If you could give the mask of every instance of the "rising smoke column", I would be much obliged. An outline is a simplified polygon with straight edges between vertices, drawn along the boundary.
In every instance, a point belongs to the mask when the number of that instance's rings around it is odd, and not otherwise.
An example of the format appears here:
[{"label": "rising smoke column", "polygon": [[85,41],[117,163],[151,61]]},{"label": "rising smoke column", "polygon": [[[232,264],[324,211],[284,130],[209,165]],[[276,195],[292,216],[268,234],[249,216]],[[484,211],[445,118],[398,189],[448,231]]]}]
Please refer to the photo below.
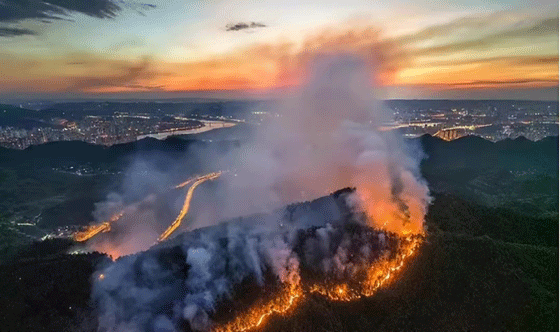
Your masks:
[{"label": "rising smoke column", "polygon": [[[357,191],[338,196],[332,203],[311,203],[294,212],[289,207],[261,217],[252,217],[253,222],[238,222],[199,231],[170,240],[176,244],[172,252],[153,251],[124,258],[100,271],[105,277],[94,286],[94,298],[100,309],[100,331],[172,331],[185,320],[191,329],[204,330],[212,326],[212,317],[220,302],[230,299],[237,284],[249,279],[264,287],[269,273],[289,291],[299,291],[302,268],[340,278],[367,270],[368,258],[375,259],[389,255],[391,247],[384,247],[386,230],[402,237],[423,233],[423,221],[429,198],[427,186],[420,176],[419,165],[422,155],[419,150],[394,134],[377,130],[390,116],[372,92],[372,76],[367,58],[348,54],[325,54],[317,57],[308,70],[309,78],[298,94],[277,106],[280,118],[261,127],[254,140],[224,156],[210,159],[216,169],[235,168],[237,176],[221,182],[220,197],[214,199],[214,220],[198,221],[198,224],[211,224],[240,215],[271,210],[284,204],[320,197],[344,187],[355,187]],[[357,289],[337,285],[320,285],[310,290],[334,298],[346,295],[356,298],[362,294],[371,295],[379,283],[360,282]],[[360,235],[355,239],[345,233],[345,223],[367,224],[380,233],[364,243]],[[379,276],[385,280],[401,267],[408,252],[403,258],[389,263]],[[315,229],[312,237],[300,246],[297,240],[300,233],[309,229]],[[358,264],[350,259],[357,256],[364,260]],[[370,274],[377,275],[380,270],[374,268]],[[338,223],[336,232],[329,225]],[[331,244],[322,249],[321,243]],[[354,217],[346,217],[350,210]],[[366,218],[357,217],[363,212]]]},{"label": "rising smoke column", "polygon": [[418,234],[423,232],[423,220],[430,197],[426,183],[421,179],[419,167],[422,156],[421,149],[392,132],[383,132],[377,129],[392,119],[392,113],[377,100],[373,88],[375,75],[372,71],[372,63],[367,56],[327,53],[316,56],[306,71],[309,75],[304,85],[297,94],[277,105],[278,119],[260,127],[254,141],[224,158],[236,164],[238,176],[227,183],[224,189],[226,200],[219,205],[224,209],[223,219],[236,215],[264,211],[292,202],[315,198],[348,186],[357,188],[356,201],[363,205],[370,218],[371,225],[394,232],[408,234]]}]

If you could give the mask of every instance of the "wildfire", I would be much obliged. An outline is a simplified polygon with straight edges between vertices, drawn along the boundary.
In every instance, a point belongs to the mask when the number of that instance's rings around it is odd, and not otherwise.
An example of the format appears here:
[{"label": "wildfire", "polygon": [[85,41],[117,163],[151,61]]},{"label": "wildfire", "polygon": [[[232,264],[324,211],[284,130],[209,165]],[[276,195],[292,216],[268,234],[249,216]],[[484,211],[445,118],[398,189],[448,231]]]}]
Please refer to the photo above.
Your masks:
[{"label": "wildfire", "polygon": [[191,178],[173,187],[174,189],[178,189],[182,188],[186,186],[195,180],[197,178]]},{"label": "wildfire", "polygon": [[189,189],[185,198],[183,206],[178,216],[172,224],[162,233],[158,239],[158,243],[159,242],[166,240],[180,225],[183,219],[188,212],[190,206],[190,202],[192,198],[194,190],[196,189],[196,187],[208,180],[213,180],[221,176],[222,172],[219,172],[215,172],[196,178],[196,180],[193,184]]},{"label": "wildfire", "polygon": [[421,239],[417,237],[408,237],[402,239],[401,248],[394,259],[384,258],[368,267],[366,277],[355,290],[351,288],[346,284],[330,285],[323,284],[313,285],[310,289],[310,293],[314,293],[322,295],[333,301],[338,301],[349,302],[364,297],[368,297],[373,295],[381,288],[389,282],[404,265],[407,258],[414,254],[421,243]]},{"label": "wildfire", "polygon": [[284,315],[294,308],[299,299],[303,297],[304,293],[299,282],[287,285],[282,292],[273,299],[263,305],[254,306],[251,310],[244,314],[238,316],[232,321],[223,326],[217,327],[214,331],[219,332],[247,331],[258,327],[262,325],[268,317],[274,314]]},{"label": "wildfire", "polygon": [[337,301],[348,302],[359,299],[362,296],[359,292],[351,288],[346,284],[339,284],[331,286],[320,284],[315,284],[310,287],[309,292],[313,294],[318,294],[324,296],[330,300]]},{"label": "wildfire", "polygon": [[387,258],[381,260],[368,267],[366,277],[357,287],[353,288],[349,284],[343,283],[333,285],[319,284],[315,284],[306,289],[299,282],[288,286],[274,299],[264,305],[255,305],[246,313],[239,315],[232,321],[223,326],[216,327],[215,332],[246,331],[254,329],[262,325],[268,317],[274,314],[278,314],[282,315],[288,312],[307,294],[319,294],[333,301],[350,302],[365,297],[369,297],[373,295],[381,288],[389,284],[398,271],[402,269],[407,259],[413,255],[422,243],[422,237],[410,237],[401,238],[402,242],[399,251],[395,257],[391,259]]},{"label": "wildfire", "polygon": [[[181,220],[186,214],[189,208],[190,200],[192,197],[192,193],[196,187],[205,181],[214,179],[220,176],[222,172],[215,172],[206,175],[189,179],[173,187],[175,189],[179,189],[184,187],[196,180],[195,184],[189,189],[186,200],[181,213],[174,222],[159,239],[158,242],[166,239],[180,224]],[[82,242],[86,241],[99,234],[111,231],[111,223],[118,221],[124,215],[124,210],[112,216],[112,217],[108,220],[99,224],[88,226],[85,230],[74,233],[73,237],[75,241]],[[161,237],[168,232],[170,233],[163,238]]]},{"label": "wildfire", "polygon": [[111,229],[111,223],[115,222],[123,216],[124,210],[112,216],[109,220],[108,220],[100,224],[88,226],[85,230],[74,233],[74,240],[79,242],[83,242],[91,238],[100,233],[109,232]]}]

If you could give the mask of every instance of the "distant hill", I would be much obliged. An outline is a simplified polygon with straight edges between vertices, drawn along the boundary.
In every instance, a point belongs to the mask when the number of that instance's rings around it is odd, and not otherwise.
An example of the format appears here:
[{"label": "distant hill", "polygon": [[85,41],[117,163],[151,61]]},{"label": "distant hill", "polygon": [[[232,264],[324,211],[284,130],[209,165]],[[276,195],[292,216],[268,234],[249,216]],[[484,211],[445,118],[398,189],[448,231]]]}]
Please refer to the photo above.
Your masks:
[{"label": "distant hill", "polygon": [[427,157],[422,163],[421,170],[433,193],[451,193],[465,199],[489,206],[513,209],[520,213],[532,216],[558,216],[558,185],[559,181],[558,136],[548,137],[535,143],[522,137],[513,140],[509,139],[493,143],[476,136],[468,136],[449,142],[427,135],[420,137],[420,142]]},{"label": "distant hill", "polygon": [[[108,147],[77,141],[48,143],[19,150],[0,148],[0,210],[7,218],[27,222],[40,216],[42,226],[47,228],[64,225],[86,224],[94,220],[91,214],[95,202],[103,200],[109,191],[116,191],[123,178],[121,174],[135,158],[143,157],[164,164],[174,159],[183,161],[187,156],[186,150],[191,146],[205,147],[210,143],[174,138],[169,138],[163,141],[151,138],[147,138],[140,141]],[[82,176],[87,170],[91,174]],[[231,143],[222,143],[221,146],[226,146]]]},{"label": "distant hill", "polygon": [[548,137],[542,140],[534,142],[522,137],[500,141],[494,143],[476,136],[467,136],[448,142],[426,134],[419,138],[427,158],[424,163],[424,169],[443,168],[449,169],[470,168],[503,168],[509,170],[525,170],[530,168],[542,171],[558,171],[558,136]]},{"label": "distant hill", "polygon": [[[558,172],[558,136],[548,137],[540,141],[533,142],[521,137],[514,140],[509,139],[494,143],[475,136],[468,136],[448,142],[426,134],[419,138],[410,141],[419,141],[427,157],[423,164],[423,170],[428,171],[440,168],[450,169],[471,168],[483,169],[488,168],[504,168],[508,170],[519,170],[534,169],[540,171],[547,171]],[[134,153],[154,152],[169,153],[173,154],[185,152],[193,144],[205,145],[209,143],[198,140],[197,137],[170,137],[164,140],[148,138],[129,143],[119,144],[108,147],[77,141],[69,141],[53,142],[29,147],[22,151],[0,147],[0,166],[6,163],[37,159],[42,160],[51,165],[57,161],[100,163],[110,162],[120,158],[124,158]],[[236,145],[235,141],[223,142],[224,145],[231,144]],[[200,136],[206,140],[210,137]]]},{"label": "distant hill", "polygon": [[18,128],[31,129],[35,127],[55,127],[44,120],[44,115],[38,111],[30,110],[13,106],[12,105],[0,104],[0,127],[14,127]]},{"label": "distant hill", "polygon": [[[0,147],[0,167],[7,165],[15,165],[24,162],[35,162],[39,165],[48,166],[68,166],[74,164],[86,163],[95,164],[109,164],[126,160],[134,155],[154,153],[160,153],[168,155],[169,157],[178,156],[183,156],[190,146],[197,145],[201,147],[208,146],[209,142],[191,139],[183,139],[175,137],[169,137],[164,140],[160,140],[148,137],[141,140],[128,143],[114,145],[109,147],[78,141],[67,141],[51,142],[39,145],[31,146],[23,150],[18,150]],[[236,142],[222,142],[218,145],[225,149]]]}]

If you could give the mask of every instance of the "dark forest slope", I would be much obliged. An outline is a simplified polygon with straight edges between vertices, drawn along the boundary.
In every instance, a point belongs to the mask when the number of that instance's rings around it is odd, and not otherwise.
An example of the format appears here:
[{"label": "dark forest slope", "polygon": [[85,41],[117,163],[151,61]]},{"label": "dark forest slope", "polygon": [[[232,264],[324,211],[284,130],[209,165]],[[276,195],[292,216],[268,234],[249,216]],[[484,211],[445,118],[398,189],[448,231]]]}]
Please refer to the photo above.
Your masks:
[{"label": "dark forest slope", "polygon": [[473,237],[442,233],[437,235],[431,235],[397,283],[371,298],[348,304],[329,302],[319,297],[312,298],[297,310],[293,316],[275,319],[265,326],[265,331],[305,331],[312,325],[316,331],[552,331],[558,330],[558,249],[506,243],[485,237]]}]

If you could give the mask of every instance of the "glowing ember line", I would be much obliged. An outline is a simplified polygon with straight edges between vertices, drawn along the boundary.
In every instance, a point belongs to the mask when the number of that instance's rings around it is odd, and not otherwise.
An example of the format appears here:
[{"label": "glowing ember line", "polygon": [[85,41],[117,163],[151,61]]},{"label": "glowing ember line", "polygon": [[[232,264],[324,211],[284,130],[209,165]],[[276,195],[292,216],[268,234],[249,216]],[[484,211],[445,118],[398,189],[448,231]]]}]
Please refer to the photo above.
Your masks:
[{"label": "glowing ember line", "polygon": [[373,295],[382,287],[400,270],[404,267],[406,259],[414,254],[421,243],[421,239],[409,237],[405,239],[403,245],[396,258],[389,260],[384,260],[375,263],[368,268],[366,279],[360,285],[361,290],[354,290],[349,288],[346,284],[332,285],[313,285],[310,289],[310,293],[314,293],[322,295],[333,301],[338,301],[349,302],[364,297],[369,297]]},{"label": "glowing ember line", "polygon": [[193,193],[197,186],[198,186],[206,181],[215,179],[219,177],[223,172],[214,172],[197,178],[193,185],[189,189],[185,198],[184,203],[179,215],[171,225],[162,233],[158,239],[158,243],[159,242],[166,240],[180,225],[183,219],[188,212]]},{"label": "glowing ember line", "polygon": [[174,189],[178,189],[182,188],[186,186],[195,180],[197,178],[191,178],[173,187]]},{"label": "glowing ember line", "polygon": [[93,225],[88,227],[83,231],[76,232],[73,236],[75,240],[79,242],[83,242],[91,238],[100,233],[105,232],[109,232],[111,229],[111,223],[116,221],[121,218],[124,213],[124,210],[113,216],[108,220],[102,223],[97,225]]},{"label": "glowing ember line", "polygon": [[[106,221],[96,225],[88,226],[85,230],[74,233],[73,237],[75,241],[82,242],[86,241],[99,234],[111,231],[111,223],[115,222],[123,216],[125,210],[123,210]],[[173,187],[173,189],[179,189],[184,187],[196,180],[204,179],[207,177],[211,177],[217,174],[217,176],[221,175],[221,171],[216,173],[211,173],[207,175],[200,177],[191,178]],[[188,211],[188,205],[187,208]]]},{"label": "glowing ember line", "polygon": [[290,285],[275,298],[263,305],[256,306],[250,311],[243,315],[238,316],[234,320],[223,326],[217,328],[213,331],[220,332],[247,331],[261,326],[270,315],[275,314],[284,315],[290,311],[304,294],[302,289],[299,283],[295,283]]},{"label": "glowing ember line", "polygon": [[401,248],[396,258],[375,263],[368,268],[367,275],[364,281],[362,281],[357,289],[353,289],[347,284],[330,285],[329,286],[317,284],[313,285],[305,291],[299,283],[287,286],[288,292],[284,291],[275,298],[265,305],[256,305],[247,312],[238,316],[232,321],[223,326],[216,327],[213,331],[220,332],[245,331],[254,329],[261,326],[266,319],[273,314],[285,314],[297,304],[306,294],[319,294],[333,301],[337,301],[348,302],[371,296],[382,287],[387,284],[398,271],[402,269],[405,263],[406,259],[414,254],[422,242],[422,239],[417,237],[409,237],[404,240]]}]

